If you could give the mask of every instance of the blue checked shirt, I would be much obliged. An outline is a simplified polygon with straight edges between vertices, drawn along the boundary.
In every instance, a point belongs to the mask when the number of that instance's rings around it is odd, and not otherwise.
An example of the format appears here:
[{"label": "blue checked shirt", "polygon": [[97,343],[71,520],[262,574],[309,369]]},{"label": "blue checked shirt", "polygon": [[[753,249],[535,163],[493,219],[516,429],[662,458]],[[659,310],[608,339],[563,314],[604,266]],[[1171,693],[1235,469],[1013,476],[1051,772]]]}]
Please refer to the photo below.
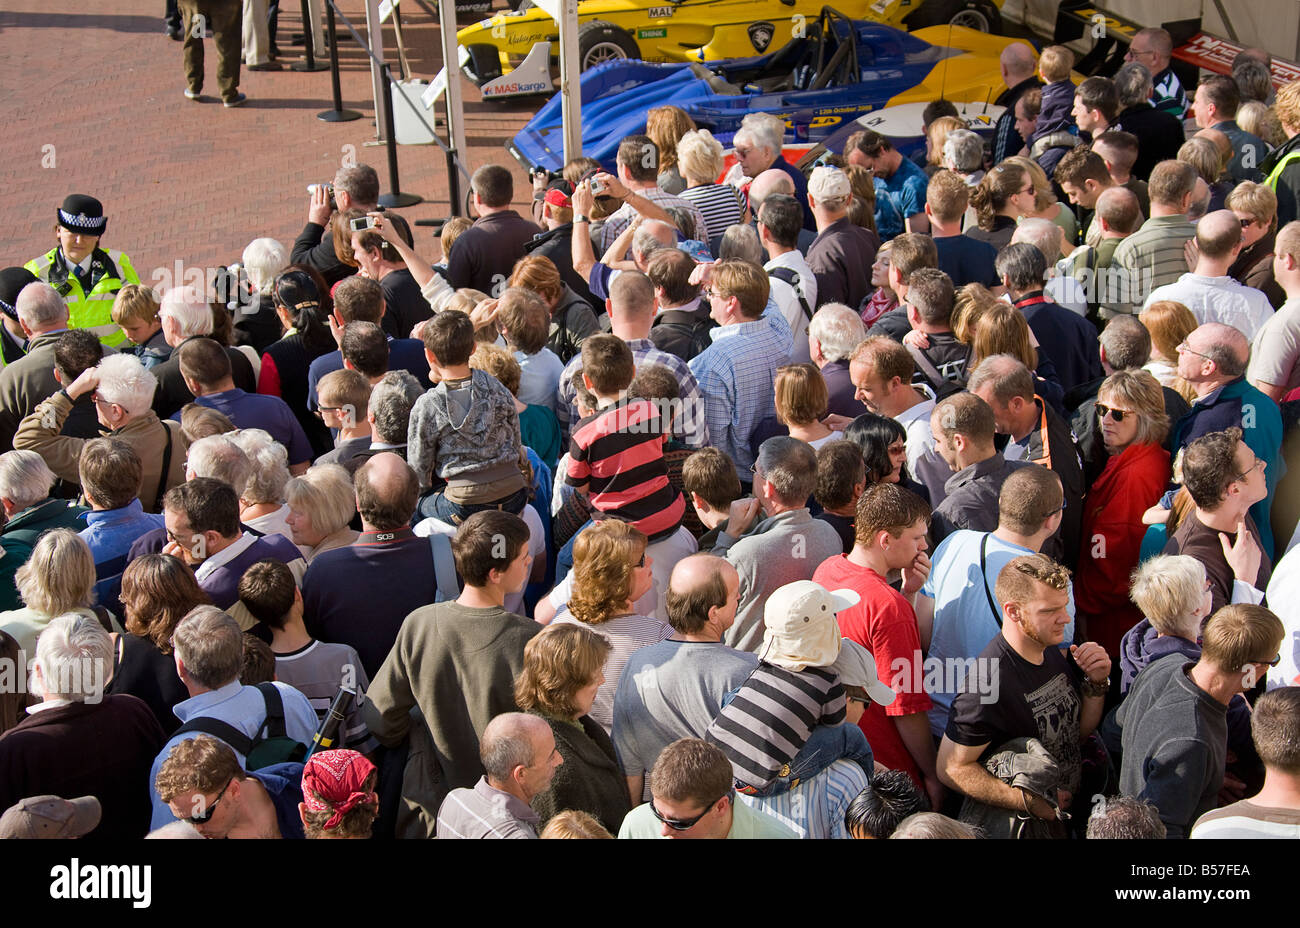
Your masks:
[{"label": "blue checked shirt", "polygon": [[858,763],[840,758],[813,778],[784,793],[762,797],[737,794],[736,799],[776,819],[791,829],[802,839],[848,839],[853,837],[847,830],[845,815],[848,807],[853,800],[868,784],[866,773]]},{"label": "blue checked shirt", "polygon": [[751,482],[754,456],[750,448],[750,437],[764,417],[775,418],[774,383],[777,368],[789,362],[793,347],[792,331],[775,303],[770,298],[761,319],[711,330],[713,344],[689,362],[704,398],[705,416],[712,443],[731,458],[742,483]]},{"label": "blue checked shirt", "polygon": [[[673,437],[691,448],[702,448],[709,444],[710,431],[705,419],[705,403],[696,377],[687,363],[677,356],[660,350],[648,339],[634,339],[626,342],[632,352],[636,370],[647,364],[661,365],[671,371],[678,380],[681,408],[676,413],[673,424]],[[582,362],[581,353],[573,357],[562,372],[557,391],[559,400],[557,414],[562,428],[569,434],[580,419],[577,409],[574,382]]]}]

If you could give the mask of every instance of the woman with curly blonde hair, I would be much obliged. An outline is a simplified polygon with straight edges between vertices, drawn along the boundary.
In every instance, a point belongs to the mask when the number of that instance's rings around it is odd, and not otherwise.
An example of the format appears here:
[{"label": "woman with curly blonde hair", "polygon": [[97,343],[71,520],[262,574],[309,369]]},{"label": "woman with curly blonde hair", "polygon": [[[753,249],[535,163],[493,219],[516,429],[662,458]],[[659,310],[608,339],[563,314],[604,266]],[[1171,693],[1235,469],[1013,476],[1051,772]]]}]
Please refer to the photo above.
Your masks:
[{"label": "woman with curly blonde hair", "polygon": [[573,586],[566,611],[554,620],[558,623],[575,623],[599,632],[609,642],[611,649],[603,669],[605,681],[598,689],[589,715],[608,733],[612,728],[613,697],[619,677],[633,651],[665,639],[672,633],[671,626],[659,619],[636,614],[633,604],[653,588],[652,561],[647,554],[648,537],[632,525],[613,519],[606,519],[587,528],[577,536],[573,549]]},{"label": "woman with curly blonde hair", "polygon": [[515,684],[515,699],[520,709],[543,718],[550,726],[563,762],[556,772],[549,788],[530,802],[543,824],[562,810],[579,810],[594,815],[606,829],[617,830],[630,807],[627,784],[608,733],[588,715],[600,686],[605,683],[604,668],[612,647],[602,635],[578,624],[561,623],[549,626],[525,645],[523,670]]}]

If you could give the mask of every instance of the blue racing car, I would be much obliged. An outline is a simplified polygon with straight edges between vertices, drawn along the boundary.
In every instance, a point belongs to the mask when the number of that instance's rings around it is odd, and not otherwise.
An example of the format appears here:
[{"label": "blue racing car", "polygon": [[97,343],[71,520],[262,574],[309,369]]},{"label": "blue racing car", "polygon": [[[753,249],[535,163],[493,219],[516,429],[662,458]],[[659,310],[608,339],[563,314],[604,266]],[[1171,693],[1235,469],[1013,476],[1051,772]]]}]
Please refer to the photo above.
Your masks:
[{"label": "blue racing car", "polygon": [[[1012,40],[953,26],[939,26],[908,33],[878,23],[851,20],[829,6],[772,54],[710,63],[653,64],[634,60],[619,60],[592,68],[581,75],[583,153],[612,170],[618,145],[624,137],[644,132],[648,107],[672,104],[684,109],[700,128],[707,128],[726,148],[748,112],[769,112],[785,120],[787,145],[815,145],[865,114],[888,107],[940,99],[988,104],[1005,89],[1000,76],[999,55]],[[507,147],[524,166],[559,171],[564,163],[560,97],[556,93]]]}]

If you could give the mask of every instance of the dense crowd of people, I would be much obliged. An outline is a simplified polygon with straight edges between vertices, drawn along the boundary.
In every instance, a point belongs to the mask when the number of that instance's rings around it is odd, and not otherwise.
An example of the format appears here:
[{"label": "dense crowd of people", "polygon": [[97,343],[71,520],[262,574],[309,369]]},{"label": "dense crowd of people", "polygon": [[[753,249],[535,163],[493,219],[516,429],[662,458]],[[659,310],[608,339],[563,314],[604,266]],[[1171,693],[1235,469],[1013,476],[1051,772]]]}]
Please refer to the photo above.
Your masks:
[{"label": "dense crowd of people", "polygon": [[533,211],[521,216],[510,170],[486,164],[471,179],[475,219],[446,223],[437,264],[420,255],[402,217],[380,209],[377,172],[353,164],[313,191],[303,232],[291,246],[259,236],[211,286],[154,292],[107,242],[104,204],[78,193],[59,206],[52,251],[0,274],[0,503],[0,657],[30,672],[30,687],[0,699],[0,834],[7,836],[583,838],[1300,837],[1299,495],[1288,483],[1300,434],[1300,82],[1272,91],[1266,54],[1244,51],[1232,71],[1185,88],[1171,68],[1169,34],[1146,29],[1115,76],[1073,82],[1070,50],[1013,43],[1001,54],[1004,115],[985,139],[940,99],[927,106],[925,151],[865,129],[805,174],[783,158],[780,119],[747,115],[728,170],[721,143],[673,106],[650,109],[646,134],[623,139],[612,174],[587,157],[533,177]]}]

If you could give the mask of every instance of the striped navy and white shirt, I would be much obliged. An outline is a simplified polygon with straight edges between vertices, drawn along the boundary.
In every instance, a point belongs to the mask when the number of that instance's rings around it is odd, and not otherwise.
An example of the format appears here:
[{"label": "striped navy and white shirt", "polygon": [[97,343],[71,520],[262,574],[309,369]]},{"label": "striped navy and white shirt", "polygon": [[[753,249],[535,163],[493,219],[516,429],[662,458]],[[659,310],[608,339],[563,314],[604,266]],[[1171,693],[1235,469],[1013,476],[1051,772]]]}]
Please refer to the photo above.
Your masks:
[{"label": "striped navy and white shirt", "polygon": [[846,718],[846,698],[839,676],[834,670],[820,667],[808,667],[798,672],[760,661],[759,665],[715,719],[706,732],[705,739],[719,746],[730,761],[736,781],[760,789],[769,785],[806,744],[814,727],[820,724],[837,725]]},{"label": "striped navy and white shirt", "polygon": [[741,195],[735,186],[714,183],[685,189],[679,196],[695,205],[705,219],[710,235],[715,237],[723,234],[729,226],[740,222],[743,209]]}]

